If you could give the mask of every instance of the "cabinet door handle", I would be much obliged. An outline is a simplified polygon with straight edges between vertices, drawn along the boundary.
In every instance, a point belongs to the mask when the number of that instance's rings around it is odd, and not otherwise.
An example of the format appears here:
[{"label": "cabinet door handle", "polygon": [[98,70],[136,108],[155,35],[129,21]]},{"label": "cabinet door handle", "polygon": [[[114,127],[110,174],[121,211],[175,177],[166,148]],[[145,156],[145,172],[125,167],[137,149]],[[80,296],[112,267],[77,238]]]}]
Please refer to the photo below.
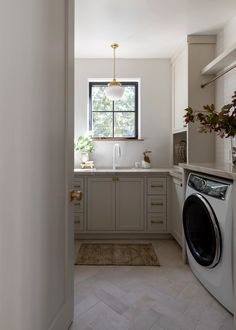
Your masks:
[{"label": "cabinet door handle", "polygon": [[161,220],[160,220],[151,220],[151,223],[156,224],[161,224],[165,222]]},{"label": "cabinet door handle", "polygon": [[159,206],[164,204],[161,202],[151,202],[151,205],[154,206]]},{"label": "cabinet door handle", "polygon": [[164,186],[162,185],[156,185],[152,184],[151,187],[154,188],[162,188]]},{"label": "cabinet door handle", "polygon": [[75,188],[80,188],[82,186],[78,185],[74,185]]},{"label": "cabinet door handle", "polygon": [[74,206],[80,206],[80,203],[74,203]]},{"label": "cabinet door handle", "polygon": [[78,221],[75,221],[75,224],[80,224],[80,220],[76,220]]}]

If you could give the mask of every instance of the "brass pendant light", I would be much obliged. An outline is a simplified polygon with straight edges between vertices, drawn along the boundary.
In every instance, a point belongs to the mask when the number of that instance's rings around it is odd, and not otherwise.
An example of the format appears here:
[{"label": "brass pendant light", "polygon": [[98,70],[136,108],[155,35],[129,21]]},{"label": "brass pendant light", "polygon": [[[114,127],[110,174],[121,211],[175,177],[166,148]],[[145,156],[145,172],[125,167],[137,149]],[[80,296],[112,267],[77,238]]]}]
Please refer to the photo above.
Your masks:
[{"label": "brass pendant light", "polygon": [[106,97],[111,100],[117,100],[121,99],[124,93],[124,89],[121,84],[121,83],[116,81],[115,76],[115,68],[116,70],[115,63],[115,53],[116,49],[120,46],[116,43],[113,43],[111,46],[113,50],[113,79],[108,85],[105,91]]}]

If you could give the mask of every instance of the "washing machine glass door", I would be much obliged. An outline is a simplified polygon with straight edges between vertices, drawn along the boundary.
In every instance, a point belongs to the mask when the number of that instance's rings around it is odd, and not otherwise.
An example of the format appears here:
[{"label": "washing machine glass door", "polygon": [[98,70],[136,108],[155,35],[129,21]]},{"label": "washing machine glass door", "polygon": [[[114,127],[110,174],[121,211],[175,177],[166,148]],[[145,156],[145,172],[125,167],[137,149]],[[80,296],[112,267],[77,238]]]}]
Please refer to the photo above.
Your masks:
[{"label": "washing machine glass door", "polygon": [[192,255],[199,264],[206,267],[213,268],[219,263],[221,254],[221,237],[219,225],[215,214],[210,204],[202,195],[197,193],[189,196],[185,201],[183,211],[183,224],[186,241],[189,249]]}]

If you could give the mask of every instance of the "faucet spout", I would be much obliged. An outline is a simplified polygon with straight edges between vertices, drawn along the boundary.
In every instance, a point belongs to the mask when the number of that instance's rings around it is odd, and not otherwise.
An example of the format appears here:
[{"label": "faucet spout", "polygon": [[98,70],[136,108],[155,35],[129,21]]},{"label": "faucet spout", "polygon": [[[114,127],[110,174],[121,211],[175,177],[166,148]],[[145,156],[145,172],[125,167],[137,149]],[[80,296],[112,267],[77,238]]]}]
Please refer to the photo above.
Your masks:
[{"label": "faucet spout", "polygon": [[113,149],[113,170],[115,170],[118,165],[118,158],[122,157],[121,156],[121,149],[119,144],[117,143],[118,144],[114,144]]}]

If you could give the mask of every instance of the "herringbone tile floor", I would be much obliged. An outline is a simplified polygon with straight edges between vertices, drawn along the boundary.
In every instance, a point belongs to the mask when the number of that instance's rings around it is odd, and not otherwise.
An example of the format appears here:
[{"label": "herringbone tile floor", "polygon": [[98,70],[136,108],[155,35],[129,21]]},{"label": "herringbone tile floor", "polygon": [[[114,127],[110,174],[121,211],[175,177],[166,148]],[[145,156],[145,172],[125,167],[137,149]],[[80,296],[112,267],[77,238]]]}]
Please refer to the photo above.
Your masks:
[{"label": "herringbone tile floor", "polygon": [[[152,241],[162,267],[108,266],[75,266],[75,309],[74,322],[70,330],[159,330],[163,329],[170,330],[229,330],[234,329],[232,316],[207,292],[194,276],[188,266],[183,264],[181,257],[181,251],[175,240]],[[80,244],[77,240],[76,245],[76,251]]]}]

